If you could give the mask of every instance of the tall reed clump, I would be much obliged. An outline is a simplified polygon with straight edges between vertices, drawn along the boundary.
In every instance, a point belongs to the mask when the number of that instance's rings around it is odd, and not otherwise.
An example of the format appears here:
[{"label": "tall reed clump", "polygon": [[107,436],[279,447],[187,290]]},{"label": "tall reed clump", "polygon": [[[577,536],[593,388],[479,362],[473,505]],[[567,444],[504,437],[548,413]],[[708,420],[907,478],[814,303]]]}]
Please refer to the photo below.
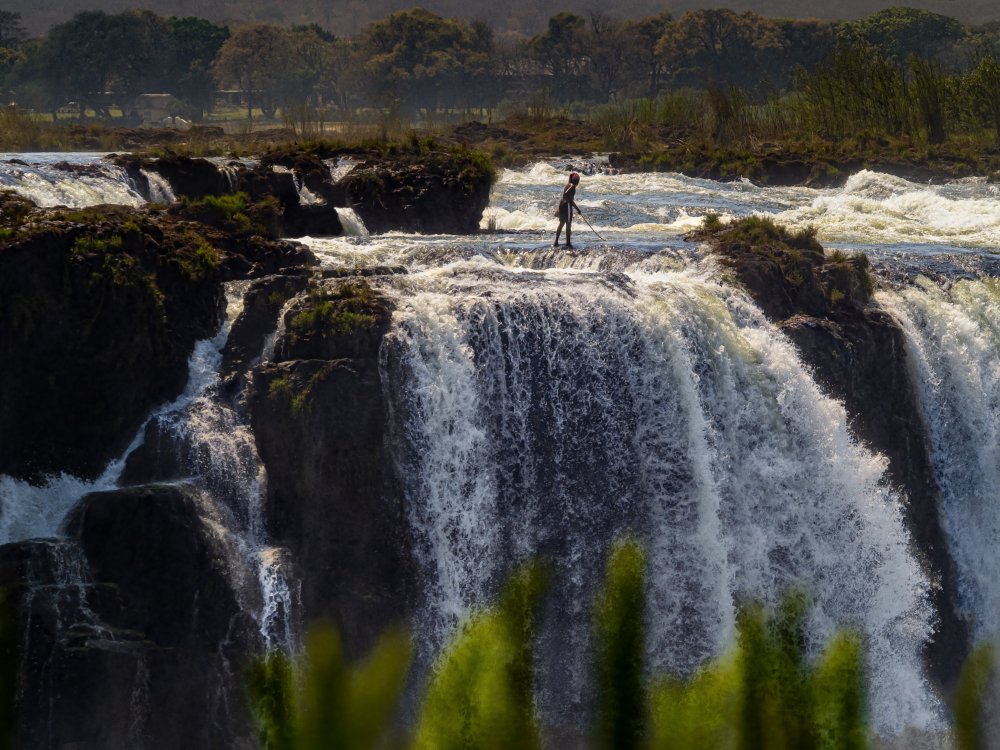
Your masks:
[{"label": "tall reed clump", "polygon": [[[864,750],[870,743],[865,711],[865,691],[861,640],[848,630],[835,635],[815,663],[806,659],[804,623],[809,609],[806,595],[791,591],[773,612],[756,603],[742,607],[737,620],[737,641],[731,650],[688,677],[650,676],[645,661],[646,554],[640,543],[628,537],[615,543],[608,558],[603,583],[594,603],[594,672],[597,694],[591,745],[597,750]],[[410,747],[416,750],[535,750],[543,745],[534,699],[536,627],[539,608],[548,583],[548,570],[536,561],[517,569],[503,589],[495,605],[471,615],[439,658],[426,685]],[[405,738],[392,735],[393,715],[411,658],[408,639],[396,632],[383,639],[366,662],[353,668],[346,664],[336,635],[329,629],[314,630],[300,659],[276,653],[256,662],[248,677],[248,690],[266,750],[353,749],[401,746]],[[982,682],[973,675],[968,684]]]},{"label": "tall reed clump", "polygon": [[990,682],[995,678],[997,658],[996,648],[991,642],[976,646],[967,658],[960,673],[954,699],[954,733],[956,750],[982,750],[986,747],[984,727],[984,697]]},{"label": "tall reed clump", "polygon": [[266,655],[252,665],[246,677],[246,685],[251,707],[259,725],[261,746],[266,750],[370,750],[383,747],[392,733],[395,713],[411,661],[411,645],[408,636],[400,630],[391,630],[382,636],[370,655],[358,665],[347,664],[338,634],[330,626],[316,626],[308,636],[303,654],[297,660],[280,651]]},{"label": "tall reed clump", "polygon": [[597,715],[595,733],[595,747],[610,750],[636,750],[642,746],[646,732],[648,700],[644,670],[645,636],[645,554],[641,546],[631,538],[616,543],[609,557],[603,588],[595,601],[596,661],[595,668],[598,691]]},{"label": "tall reed clump", "polygon": [[541,737],[533,699],[535,630],[538,610],[548,579],[547,569],[538,562],[526,564],[513,575],[504,588],[496,605],[475,615],[462,627],[452,643],[441,656],[432,675],[423,700],[413,750],[472,750],[484,748],[532,750],[541,746]]},{"label": "tall reed clump", "polygon": [[43,144],[42,126],[27,114],[21,112],[14,107],[0,107],[0,150],[11,151],[22,151],[38,148]]},{"label": "tall reed clump", "polygon": [[846,631],[833,636],[817,663],[809,664],[804,655],[804,623],[808,608],[806,596],[794,591],[771,613],[756,603],[743,607],[738,618],[738,635],[735,649],[686,679],[661,678],[652,690],[652,726],[650,747],[660,750],[780,750],[805,747],[826,750],[861,750],[869,746],[869,733],[866,724],[861,642],[857,636]]}]

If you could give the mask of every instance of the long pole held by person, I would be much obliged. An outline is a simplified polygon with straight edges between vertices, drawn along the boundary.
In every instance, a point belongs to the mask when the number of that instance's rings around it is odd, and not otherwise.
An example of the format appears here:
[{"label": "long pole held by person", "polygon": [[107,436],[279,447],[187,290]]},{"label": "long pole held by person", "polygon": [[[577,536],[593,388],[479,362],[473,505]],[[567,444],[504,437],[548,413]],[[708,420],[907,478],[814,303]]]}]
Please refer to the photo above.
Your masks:
[{"label": "long pole held by person", "polygon": [[586,217],[580,211],[579,214],[583,219],[586,223],[592,232],[601,240],[606,242],[607,240],[599,233],[594,228]]}]

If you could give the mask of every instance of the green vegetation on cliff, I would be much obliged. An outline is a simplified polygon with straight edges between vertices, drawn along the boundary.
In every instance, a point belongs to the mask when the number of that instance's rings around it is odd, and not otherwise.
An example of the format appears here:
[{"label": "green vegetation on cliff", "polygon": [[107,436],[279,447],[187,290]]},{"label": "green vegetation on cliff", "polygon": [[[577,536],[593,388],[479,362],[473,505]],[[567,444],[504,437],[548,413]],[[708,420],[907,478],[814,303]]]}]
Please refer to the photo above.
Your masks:
[{"label": "green vegetation on cliff", "polygon": [[782,320],[800,312],[821,318],[835,316],[840,310],[865,307],[875,287],[869,260],[863,253],[847,254],[837,250],[827,254],[816,238],[815,229],[809,228],[793,233],[767,217],[751,216],[723,225],[716,217],[710,216],[705,223],[705,227],[692,235],[694,239],[705,240],[726,266],[732,270],[770,317]]}]

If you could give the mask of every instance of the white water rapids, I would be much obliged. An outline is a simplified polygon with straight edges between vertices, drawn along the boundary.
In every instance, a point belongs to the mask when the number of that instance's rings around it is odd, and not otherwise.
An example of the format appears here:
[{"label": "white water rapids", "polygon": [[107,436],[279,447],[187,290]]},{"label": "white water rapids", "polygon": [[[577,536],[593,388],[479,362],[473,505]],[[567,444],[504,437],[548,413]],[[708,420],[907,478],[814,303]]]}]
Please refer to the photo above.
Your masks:
[{"label": "white water rapids", "polygon": [[[681,236],[709,211],[728,218],[761,211],[796,229],[813,224],[828,247],[865,249],[885,277],[906,282],[880,292],[879,301],[903,326],[925,413],[949,546],[959,572],[961,606],[982,638],[997,633],[1000,601],[1000,305],[992,253],[1000,244],[1000,208],[996,186],[975,180],[929,187],[865,171],[839,189],[763,188],[744,182],[720,184],[673,175],[584,175],[577,198],[603,242],[580,221],[573,225],[575,253],[551,250],[555,205],[565,173],[546,163],[503,173],[482,222],[501,233],[466,237],[390,234],[370,237],[355,216],[343,213],[349,236],[305,239],[327,267],[404,266],[408,274],[371,278],[396,304],[392,329],[382,350],[383,375],[424,584],[424,597],[415,625],[427,659],[470,608],[487,602],[515,563],[538,553],[553,561],[557,575],[542,627],[540,692],[542,712],[550,726],[571,723],[587,711],[590,609],[609,542],[623,531],[640,535],[650,552],[649,653],[654,668],[689,671],[730,643],[737,604],[748,597],[773,602],[791,585],[805,586],[814,601],[808,632],[814,650],[840,625],[855,627],[866,637],[874,725],[883,735],[942,726],[945,712],[924,674],[921,651],[934,632],[928,580],[909,547],[899,496],[885,485],[885,459],[852,440],[843,407],[822,393],[783,334]],[[209,486],[258,482],[249,435],[216,413],[210,390],[185,405],[183,423],[203,447]],[[0,477],[0,525],[4,542],[54,532],[65,510],[87,487],[68,477],[36,489]],[[44,164],[33,167],[44,179],[0,157],[0,182],[44,203],[131,202],[127,186],[67,185]],[[244,505],[231,522],[276,565],[282,555],[262,548],[258,506]],[[270,567],[261,567],[261,581],[288,594]],[[113,466],[97,486],[114,485]],[[104,190],[97,201],[83,190]]]}]

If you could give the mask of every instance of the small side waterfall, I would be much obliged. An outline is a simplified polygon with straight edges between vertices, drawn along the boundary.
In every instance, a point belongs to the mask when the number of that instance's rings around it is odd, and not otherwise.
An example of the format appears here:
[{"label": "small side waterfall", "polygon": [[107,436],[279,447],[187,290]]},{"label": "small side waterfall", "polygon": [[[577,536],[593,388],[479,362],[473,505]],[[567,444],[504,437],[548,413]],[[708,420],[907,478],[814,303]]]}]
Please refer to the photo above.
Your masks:
[{"label": "small side waterfall", "polygon": [[158,173],[144,169],[140,171],[145,178],[149,186],[149,200],[154,203],[161,203],[168,204],[176,201],[176,196],[169,182]]},{"label": "small side waterfall", "polygon": [[902,325],[918,375],[924,411],[929,427],[933,460],[942,498],[942,516],[959,577],[960,600],[972,622],[976,638],[1000,634],[1000,560],[996,552],[1000,539],[1000,374],[1000,281],[992,279],[958,281],[946,289],[924,278],[902,291],[882,293],[880,300]]},{"label": "small side waterfall", "polygon": [[[266,479],[249,429],[217,393],[218,367],[231,324],[242,308],[243,283],[230,287],[227,320],[215,337],[197,343],[189,361],[189,378],[184,392],[173,402],[155,410],[123,456],[110,464],[99,479],[89,482],[70,476],[53,477],[38,487],[0,475],[0,543],[59,536],[59,528],[71,507],[85,494],[114,489],[127,466],[126,459],[153,433],[164,443],[163,449],[178,452],[174,459],[180,465],[182,476],[188,476],[210,493],[220,517],[220,524],[238,541],[239,553],[261,590],[248,597],[248,606],[253,606],[264,641],[275,646],[292,643],[292,621],[296,599],[293,587],[283,577],[280,551],[268,547],[264,530],[262,500]],[[79,579],[65,580],[67,586],[87,585],[86,564],[75,566]],[[263,601],[263,605],[252,605],[252,601]]]},{"label": "small side waterfall", "polygon": [[342,226],[344,235],[351,237],[369,237],[369,233],[362,220],[352,208],[338,207],[336,210]]},{"label": "small side waterfall", "polygon": [[641,536],[650,550],[649,651],[655,668],[687,673],[732,640],[736,602],[751,598],[773,602],[790,586],[804,586],[815,599],[808,632],[814,649],[841,624],[860,629],[867,638],[875,725],[883,732],[938,725],[940,710],[922,675],[920,648],[931,631],[926,579],[910,553],[897,498],[882,485],[885,461],[851,442],[842,406],[822,396],[790,345],[744,295],[711,279],[704,269],[627,276],[558,271],[506,271],[473,261],[408,277],[384,353],[383,378],[406,374],[386,385],[405,443],[401,452],[411,517],[424,567],[426,601],[420,618],[421,638],[440,645],[470,606],[486,601],[515,562],[538,553],[554,561],[557,577],[542,633],[540,690],[543,714],[549,726],[581,725],[588,701],[590,608],[609,541],[625,531]]}]

